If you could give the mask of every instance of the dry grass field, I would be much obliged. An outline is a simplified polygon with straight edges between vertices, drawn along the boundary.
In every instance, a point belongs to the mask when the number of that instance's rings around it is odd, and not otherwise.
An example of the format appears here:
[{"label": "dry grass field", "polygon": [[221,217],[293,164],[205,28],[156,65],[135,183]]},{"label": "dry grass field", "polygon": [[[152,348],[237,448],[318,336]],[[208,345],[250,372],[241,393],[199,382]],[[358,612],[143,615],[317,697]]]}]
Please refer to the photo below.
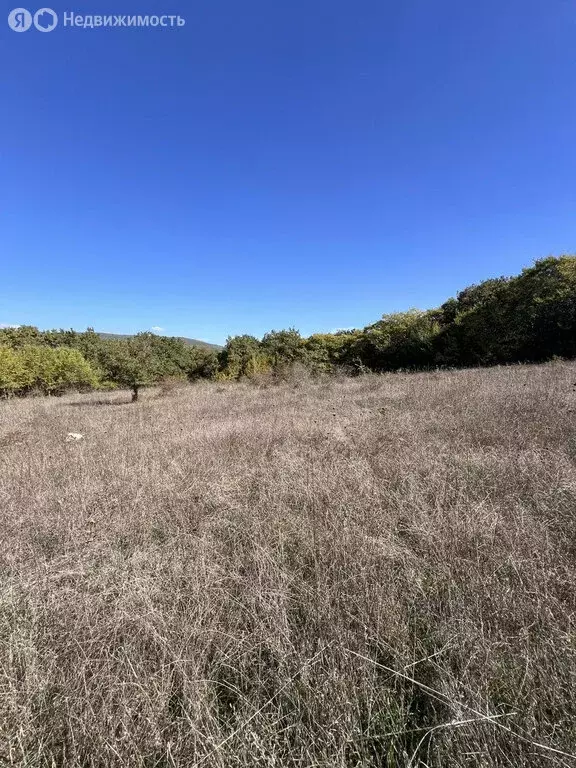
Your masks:
[{"label": "dry grass field", "polygon": [[[126,393],[0,402],[0,765],[55,768],[229,768],[245,766],[267,768],[462,768],[466,766],[576,766],[576,489],[576,365],[558,362],[546,365],[295,382],[276,387],[204,383],[172,392],[148,391],[132,406]],[[84,440],[66,442],[68,432],[82,433]]]}]

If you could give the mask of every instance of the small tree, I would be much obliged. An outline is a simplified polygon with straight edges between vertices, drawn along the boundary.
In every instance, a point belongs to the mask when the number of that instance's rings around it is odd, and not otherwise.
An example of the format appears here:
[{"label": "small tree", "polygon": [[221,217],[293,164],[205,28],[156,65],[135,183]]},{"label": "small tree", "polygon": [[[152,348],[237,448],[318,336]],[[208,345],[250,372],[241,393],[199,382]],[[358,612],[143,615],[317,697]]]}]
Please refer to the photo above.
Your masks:
[{"label": "small tree", "polygon": [[132,392],[132,402],[137,402],[139,395],[139,391],[141,387],[150,385],[157,377],[154,362],[153,352],[145,333],[131,338],[106,342],[101,349],[100,362],[107,378],[119,386],[129,388]]}]

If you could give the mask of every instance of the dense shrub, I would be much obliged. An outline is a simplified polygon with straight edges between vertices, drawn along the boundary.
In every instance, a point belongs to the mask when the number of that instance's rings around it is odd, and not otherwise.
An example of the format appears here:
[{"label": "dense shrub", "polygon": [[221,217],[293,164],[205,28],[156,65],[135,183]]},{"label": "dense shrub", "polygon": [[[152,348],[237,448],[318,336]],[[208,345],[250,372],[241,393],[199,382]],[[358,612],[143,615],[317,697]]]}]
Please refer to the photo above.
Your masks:
[{"label": "dense shrub", "polygon": [[218,357],[219,370],[217,376],[217,380],[237,380],[243,377],[254,377],[269,373],[273,365],[272,361],[257,338],[249,335],[244,335],[235,337],[229,337],[224,348],[220,353]]},{"label": "dense shrub", "polygon": [[[151,333],[142,333],[133,337],[116,339],[103,338],[91,328],[81,333],[72,330],[40,331],[30,325],[17,328],[0,329],[0,392],[7,394],[26,394],[37,387],[44,392],[57,392],[73,386],[86,388],[91,387],[109,388],[115,386],[131,388],[135,392],[142,386],[158,382],[168,377],[190,380],[212,377],[217,369],[217,358],[213,351],[189,345],[179,339],[157,336]],[[80,359],[90,368],[81,372]],[[67,372],[76,380],[71,383],[66,380]]]},{"label": "dense shrub", "polygon": [[30,373],[24,365],[23,357],[20,351],[16,351],[6,347],[0,347],[0,393],[4,396],[9,395],[26,390],[30,387],[32,380]]},{"label": "dense shrub", "polygon": [[99,386],[99,375],[78,350],[62,347],[53,348],[29,345],[13,350],[6,347],[0,347],[0,392],[3,396],[27,393],[37,389],[45,394],[60,394],[71,389],[89,389]]}]

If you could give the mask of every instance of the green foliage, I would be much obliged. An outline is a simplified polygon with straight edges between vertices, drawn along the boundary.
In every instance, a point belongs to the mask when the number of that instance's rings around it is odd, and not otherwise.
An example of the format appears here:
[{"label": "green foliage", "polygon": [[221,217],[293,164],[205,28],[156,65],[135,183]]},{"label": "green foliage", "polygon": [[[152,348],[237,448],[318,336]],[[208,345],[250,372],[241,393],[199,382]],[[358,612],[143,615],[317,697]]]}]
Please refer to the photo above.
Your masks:
[{"label": "green foliage", "polygon": [[99,351],[98,359],[106,379],[111,380],[119,386],[133,389],[151,384],[158,373],[159,366],[153,355],[152,346],[146,337],[137,336],[133,338],[114,341],[103,341]]},{"label": "green foliage", "polygon": [[42,345],[44,335],[36,328],[32,326],[19,326],[0,329],[0,345],[15,348],[21,347],[32,344]]},{"label": "green foliage", "polygon": [[379,321],[361,330],[345,331],[332,334],[315,334],[304,340],[295,329],[269,332],[261,341],[251,336],[242,336],[229,339],[225,349],[219,356],[219,378],[236,379],[249,375],[251,370],[262,369],[282,373],[296,365],[305,365],[311,372],[328,373],[340,368],[353,372],[427,368],[446,365],[461,366],[544,360],[553,357],[576,357],[576,256],[542,259],[514,278],[500,277],[467,287],[437,309],[426,311],[416,310],[384,315]]},{"label": "green foliage", "polygon": [[306,339],[304,343],[304,360],[307,366],[317,372],[331,373],[337,368],[351,365],[354,356],[352,352],[354,345],[361,336],[361,331],[351,331],[349,332],[339,332],[332,334],[315,334]]},{"label": "green foliage", "polygon": [[513,327],[518,338],[514,353],[519,359],[536,360],[548,359],[553,356],[568,357],[576,357],[576,258],[564,256],[558,259],[548,258],[540,260],[531,269],[525,269],[519,277],[514,280],[515,293],[508,314],[510,321],[515,320]]},{"label": "green foliage", "polygon": [[6,347],[0,347],[0,391],[4,396],[14,394],[25,394],[30,391],[37,390],[47,394],[60,394],[71,389],[89,389],[99,386],[99,375],[78,350],[62,347],[54,348],[28,345],[13,349]]},{"label": "green foliage", "polygon": [[168,378],[194,380],[204,377],[210,377],[215,373],[217,366],[216,357],[212,351],[189,346],[177,339],[157,336],[150,333],[141,333],[136,336],[124,339],[101,340],[96,351],[96,358],[105,378],[120,386],[131,388],[136,396],[140,387],[150,385]]},{"label": "green foliage", "polygon": [[271,375],[279,381],[288,373],[304,366],[311,373],[329,373],[338,369],[355,372],[426,368],[433,366],[467,366],[576,357],[576,256],[542,259],[515,277],[490,279],[468,287],[436,309],[428,311],[414,310],[386,315],[364,329],[302,337],[295,328],[269,331],[261,340],[249,335],[229,337],[223,350],[217,356],[213,351],[188,345],[181,340],[143,332],[135,337],[104,339],[91,328],[82,333],[71,330],[40,331],[32,326],[0,329],[0,394],[24,394],[34,388],[56,393],[73,386],[130,387],[136,396],[139,387],[168,379],[193,381],[200,378],[231,380]]},{"label": "green foliage", "polygon": [[380,321],[366,328],[350,347],[350,354],[364,366],[372,370],[381,371],[393,370],[401,368],[422,368],[432,365],[434,361],[434,338],[440,327],[434,313],[414,309],[407,312],[384,315]]},{"label": "green foliage", "polygon": [[[79,379],[78,386],[103,388],[122,387],[137,388],[169,378],[189,380],[213,376],[218,366],[216,355],[212,350],[191,346],[178,339],[158,336],[151,333],[142,333],[133,337],[114,339],[104,339],[91,328],[82,333],[72,330],[55,330],[42,332],[30,325],[18,328],[0,329],[0,363],[3,368],[0,381],[0,392],[23,394],[35,388],[48,392],[58,391],[68,386],[64,380],[60,383],[59,374],[52,372],[51,365],[57,365],[56,359],[50,363],[45,353],[52,350],[61,350],[56,354],[61,358],[66,357],[66,350],[73,353],[60,367],[72,366],[72,358],[78,360],[78,355],[90,365],[93,376],[82,377],[77,371]],[[34,379],[44,382],[40,385],[29,383],[32,367],[35,372],[41,363],[46,369]],[[17,356],[17,360],[8,353],[28,349],[24,356]],[[20,369],[21,364],[27,367],[24,375]]]},{"label": "green foliage", "polygon": [[559,258],[542,259],[516,277],[508,279],[490,280],[467,289],[458,295],[456,313],[451,323],[445,323],[435,343],[437,362],[458,365],[487,364],[545,360],[555,356],[576,357],[576,257],[564,256]]},{"label": "green foliage", "polygon": [[289,366],[304,359],[304,342],[299,332],[292,327],[287,330],[275,331],[271,331],[264,336],[261,343],[262,349],[271,361],[274,368]]},{"label": "green foliage", "polygon": [[237,380],[243,377],[250,377],[268,372],[271,368],[271,362],[258,339],[249,335],[228,337],[225,347],[218,357],[219,369],[217,377],[220,380]]},{"label": "green foliage", "polygon": [[0,347],[0,393],[4,396],[10,395],[26,391],[31,386],[33,379],[31,371],[25,367],[21,350],[14,350],[8,347]]},{"label": "green foliage", "polygon": [[212,378],[216,373],[218,369],[218,360],[217,355],[212,349],[185,345],[185,352],[183,360],[182,373],[187,377],[189,381],[194,381],[205,378]]},{"label": "green foliage", "polygon": [[259,342],[257,338],[247,335],[242,336],[228,337],[225,347],[218,356],[219,370],[219,378],[223,380],[228,379],[237,379],[244,375],[248,364],[252,358],[258,354],[259,350]]}]

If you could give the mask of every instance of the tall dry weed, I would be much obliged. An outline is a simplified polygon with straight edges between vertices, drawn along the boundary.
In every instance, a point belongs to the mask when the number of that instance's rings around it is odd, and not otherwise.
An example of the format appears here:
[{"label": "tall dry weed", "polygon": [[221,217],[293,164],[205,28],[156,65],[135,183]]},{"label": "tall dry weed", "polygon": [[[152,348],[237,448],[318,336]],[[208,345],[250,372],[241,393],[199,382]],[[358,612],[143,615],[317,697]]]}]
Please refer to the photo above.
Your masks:
[{"label": "tall dry weed", "polygon": [[[132,406],[123,393],[0,403],[0,757],[3,764],[36,768],[240,766],[323,768],[509,766],[574,766],[576,749],[576,495],[574,363],[301,382],[270,388],[202,383],[158,397],[151,390]],[[66,443],[67,432],[83,433],[83,441]]]}]

